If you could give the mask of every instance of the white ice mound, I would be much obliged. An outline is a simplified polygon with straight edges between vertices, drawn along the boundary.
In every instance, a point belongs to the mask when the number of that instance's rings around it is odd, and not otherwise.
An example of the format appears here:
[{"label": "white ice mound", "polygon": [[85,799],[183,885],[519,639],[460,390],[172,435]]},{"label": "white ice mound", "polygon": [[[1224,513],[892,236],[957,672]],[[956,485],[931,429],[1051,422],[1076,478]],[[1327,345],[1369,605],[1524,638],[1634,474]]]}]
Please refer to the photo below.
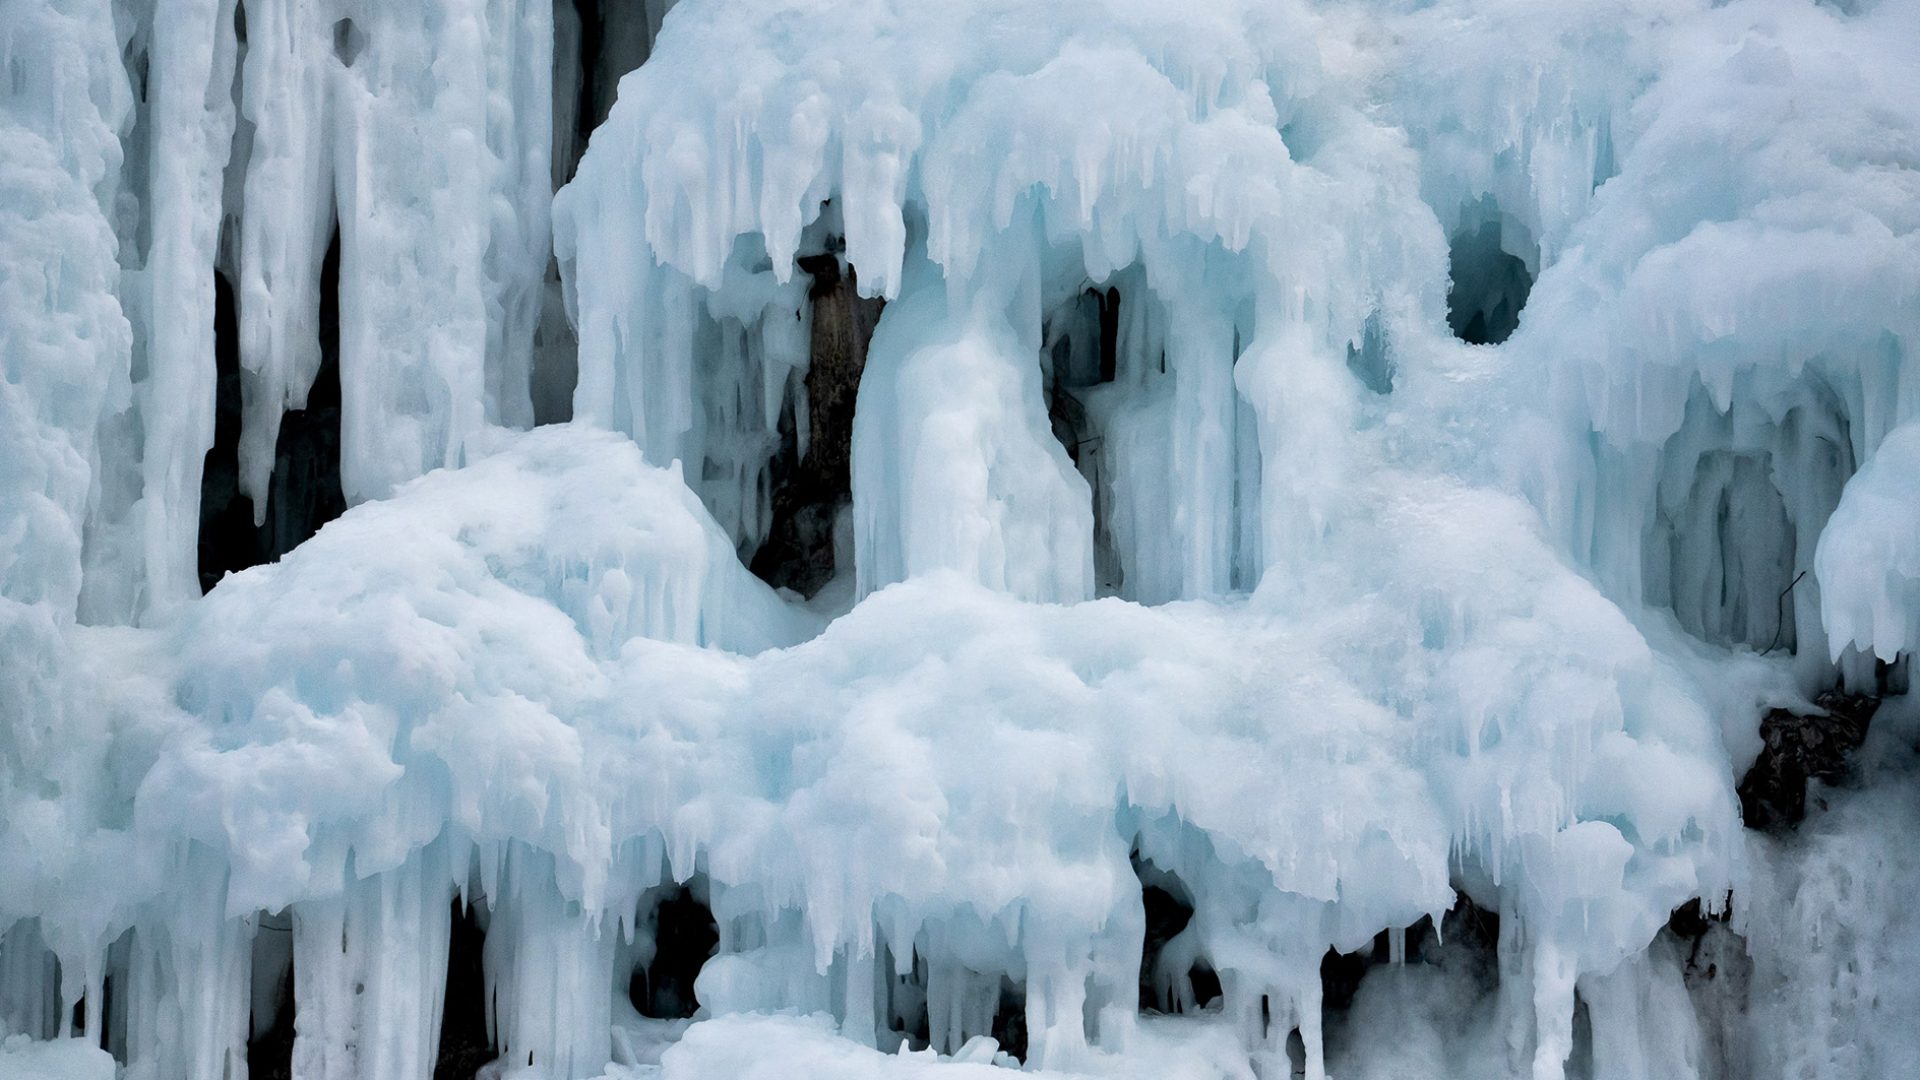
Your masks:
[{"label": "white ice mound", "polygon": [[741,567],[729,542],[674,473],[644,465],[630,440],[563,426],[499,439],[496,451],[457,470],[434,472],[386,501],[357,508],[278,563],[230,576],[170,632],[180,661],[175,700],[210,723],[203,744],[182,745],[148,776],[143,810],[230,850],[236,866],[228,907],[277,909],[312,888],[306,873],[316,860],[336,876],[350,847],[361,875],[400,864],[452,820],[478,834],[526,835],[568,852],[594,815],[593,766],[570,723],[608,693],[607,665],[636,637],[750,653],[797,640],[817,628]]},{"label": "white ice mound", "polygon": [[1920,643],[1920,424],[1908,424],[1889,434],[1876,453],[1848,483],[1821,537],[1814,564],[1821,586],[1822,613],[1835,659],[1849,644],[1889,662]]},{"label": "white ice mound", "polygon": [[[700,972],[699,999],[712,1014],[787,1008],[830,1013],[849,1037],[872,1045],[904,1006],[899,976],[925,964],[932,1045],[957,1052],[992,1023],[1003,977],[1023,987],[1032,1061],[1070,1069],[1128,1047],[1136,1024],[1144,919],[1134,856],[1190,889],[1197,913],[1183,948],[1221,976],[1227,1022],[1256,1057],[1283,1062],[1285,1030],[1298,1025],[1318,1071],[1321,958],[1450,908],[1458,885],[1504,915],[1503,949],[1534,988],[1506,1005],[1549,1063],[1566,1058],[1576,980],[1604,974],[1645,946],[1678,902],[1725,891],[1738,821],[1709,717],[1619,612],[1548,550],[1520,502],[1437,478],[1385,473],[1358,492],[1368,523],[1341,534],[1368,575],[1330,574],[1233,602],[1029,604],[943,571],[880,590],[811,641],[771,650],[816,628],[744,571],[691,492],[622,437],[566,426],[502,439],[489,455],[351,511],[281,563],[229,577],[171,631],[171,699],[185,711],[140,781],[131,828],[162,843],[195,842],[197,874],[225,864],[227,916],[291,905],[295,971],[383,988],[310,1035],[362,1070],[423,1061],[424,1016],[393,1001],[438,985],[451,894],[485,895],[502,1047],[580,1076],[609,1060],[609,988],[655,946],[635,915],[670,880],[695,881],[721,923],[720,954]],[[179,900],[157,897],[129,921],[188,934]],[[1192,1000],[1184,965],[1163,974],[1167,995]]]}]

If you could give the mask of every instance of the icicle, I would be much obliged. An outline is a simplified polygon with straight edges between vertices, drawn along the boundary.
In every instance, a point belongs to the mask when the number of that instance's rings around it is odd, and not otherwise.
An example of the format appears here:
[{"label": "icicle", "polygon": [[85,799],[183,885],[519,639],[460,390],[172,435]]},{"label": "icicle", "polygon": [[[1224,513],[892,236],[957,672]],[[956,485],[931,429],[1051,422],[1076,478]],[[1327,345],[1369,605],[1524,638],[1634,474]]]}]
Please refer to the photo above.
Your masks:
[{"label": "icicle", "polygon": [[516,1066],[530,1064],[557,1080],[597,1076],[612,1058],[610,987],[617,942],[612,931],[557,892],[552,858],[515,843],[509,855],[487,935],[488,998],[495,1010],[497,1042],[505,1059]]},{"label": "icicle", "polygon": [[[551,75],[551,9],[538,3],[487,4],[463,0],[436,14],[382,4],[364,9],[364,49],[339,76],[341,269],[342,484],[350,503],[386,496],[394,486],[432,469],[459,463],[466,442],[486,420],[488,403],[511,424],[531,420],[525,383],[545,261],[544,215],[550,119],[527,103],[544,98]],[[421,55],[433,55],[434,80],[412,77]]]},{"label": "icicle", "polygon": [[0,1035],[16,1032],[43,1039],[56,1037],[64,1027],[60,999],[58,966],[54,954],[42,941],[38,919],[21,919],[0,935]]},{"label": "icicle", "polygon": [[1007,296],[977,300],[955,310],[946,286],[923,260],[915,263],[900,299],[886,308],[875,334],[855,411],[852,465],[859,594],[912,576],[943,570],[1026,599],[1053,603],[1083,599],[1092,595],[1091,493],[1050,431],[1039,385],[1037,311],[1032,326],[1015,326],[1007,314],[1037,287],[1030,277],[1033,252],[1010,243]]},{"label": "icicle", "polygon": [[147,211],[152,235],[142,278],[150,291],[144,305],[147,377],[140,387],[140,414],[145,433],[142,455],[144,546],[148,580],[147,609],[151,620],[163,618],[200,595],[197,562],[201,475],[204,456],[214,443],[214,266],[222,212],[223,179],[236,121],[230,92],[238,49],[233,32],[235,0],[183,0],[159,10],[153,23],[147,98],[152,139]]},{"label": "icicle", "polygon": [[247,4],[248,41],[241,81],[241,112],[252,128],[238,223],[238,301],[241,365],[248,378],[243,389],[244,415],[239,454],[240,490],[252,500],[255,524],[264,521],[282,411],[302,407],[321,365],[319,319],[321,263],[334,222],[333,70],[342,60],[336,56],[336,24],[346,13],[337,3],[265,0]]},{"label": "icicle", "polygon": [[400,868],[349,884],[341,898],[303,902],[293,908],[296,1032],[292,1061],[295,1075],[320,1080],[343,1080],[374,1075],[402,1080],[430,1080],[437,1056],[446,978],[452,892],[441,864],[444,857],[436,846],[416,855]]}]

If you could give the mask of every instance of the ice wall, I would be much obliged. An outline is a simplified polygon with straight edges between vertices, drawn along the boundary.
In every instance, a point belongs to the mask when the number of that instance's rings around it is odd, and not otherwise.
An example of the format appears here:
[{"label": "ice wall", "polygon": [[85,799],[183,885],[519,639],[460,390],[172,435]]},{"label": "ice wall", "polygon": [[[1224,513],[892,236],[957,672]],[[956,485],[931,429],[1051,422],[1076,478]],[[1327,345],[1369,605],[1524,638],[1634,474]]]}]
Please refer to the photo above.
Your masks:
[{"label": "ice wall", "polygon": [[[1592,213],[1572,231],[1563,262],[1542,275],[1521,334],[1549,377],[1542,392],[1578,419],[1562,430],[1601,433],[1574,473],[1545,483],[1561,502],[1549,518],[1616,594],[1671,607],[1689,631],[1761,649],[1793,644],[1803,687],[1817,688],[1847,641],[1830,648],[1815,557],[1822,531],[1851,477],[1913,409],[1909,355],[1919,330],[1910,289],[1917,265],[1913,110],[1899,105],[1920,78],[1908,46],[1916,13],[1889,3],[1848,18],[1828,8],[1776,4],[1758,24],[1739,11],[1715,11],[1672,36],[1664,72],[1614,129],[1620,172],[1596,194]],[[1743,519],[1719,538],[1697,514]],[[1873,687],[1871,664],[1846,668],[1853,684]],[[1866,145],[1887,147],[1887,156],[1861,155]]]},{"label": "ice wall", "polygon": [[[1917,628],[1912,350],[1920,265],[1920,5],[1296,2],[688,0],[684,3],[0,0],[0,1014],[0,1070],[102,1070],[101,1047],[133,1076],[431,1077],[453,1038],[529,1077],[980,1075],[996,1067],[1095,1076],[1843,1077],[1896,1067],[1912,869],[1896,850],[1914,732],[1904,699],[1883,705],[1860,765],[1793,836],[1743,829],[1734,785],[1762,751],[1758,718],[1835,686],[1897,696]],[[338,360],[343,515],[274,561],[198,589],[206,455],[227,452],[257,515],[280,485],[280,426]],[[217,447],[218,356],[237,350],[239,437]],[[771,586],[781,559],[809,560],[811,599]]]},{"label": "ice wall", "polygon": [[[48,13],[87,27],[112,64],[92,77],[121,87],[108,126],[125,141],[99,184],[124,273],[114,291],[133,324],[131,393],[102,420],[100,439],[113,450],[90,504],[88,622],[163,621],[200,594],[195,568],[202,461],[214,442],[215,268],[235,281],[244,422],[238,448],[240,489],[264,515],[281,414],[303,407],[320,365],[320,266],[334,228],[342,241],[343,486],[350,502],[385,495],[399,482],[460,460],[464,441],[490,421],[521,427],[532,422],[529,372],[550,252],[546,207],[550,195],[552,24],[547,4],[463,4],[429,12],[378,4],[209,1],[183,5],[62,4]],[[31,22],[23,7],[12,39],[21,43],[79,40]]]},{"label": "ice wall", "polygon": [[[1086,502],[1069,476],[1045,494],[1041,477],[1060,470],[1033,395],[956,412],[1011,429],[960,434],[984,456],[962,463],[947,444],[920,445],[943,428],[926,411],[957,392],[950,372],[987,367],[1012,344],[1032,354],[1036,340],[991,342],[996,321],[1031,340],[1041,317],[1133,267],[1126,304],[1143,319],[1121,375],[1139,388],[1114,420],[1114,444],[1146,444],[1133,468],[1123,452],[1103,455],[1099,480],[1126,521],[1105,529],[1143,600],[1222,594],[1259,576],[1254,417],[1234,389],[1237,352],[1312,354],[1328,369],[1374,309],[1412,310],[1436,291],[1419,270],[1435,259],[1439,240],[1413,189],[1413,161],[1395,133],[1366,122],[1353,99],[1323,92],[1304,12],[1223,6],[1196,19],[1124,4],[1045,12],[1014,6],[991,28],[962,13],[833,7],[808,15],[817,32],[724,5],[684,22],[692,47],[657,57],[633,76],[597,151],[556,204],[557,251],[569,276],[581,337],[576,413],[634,434],[657,458],[704,457],[694,361],[713,293],[752,302],[723,278],[744,271],[788,281],[798,258],[830,238],[869,294],[895,299],[932,287],[948,295],[902,304],[918,326],[881,333],[875,361],[900,406],[870,409],[856,422],[855,503],[867,515],[863,591],[938,564],[1040,599],[1088,596],[1086,559],[1019,538],[1049,536]],[[1338,486],[1333,446],[1287,473],[1303,485]],[[897,358],[966,335],[975,361]],[[880,35],[952,42],[955,49],[918,53],[890,49]],[[1150,459],[1153,446],[1174,452],[1179,483],[1168,486]],[[791,301],[774,293],[758,318],[778,325]],[[952,471],[918,484],[912,471],[931,459]],[[747,368],[778,369],[773,341]],[[708,54],[737,58],[723,70],[702,62]],[[698,377],[743,379],[722,369]]]}]

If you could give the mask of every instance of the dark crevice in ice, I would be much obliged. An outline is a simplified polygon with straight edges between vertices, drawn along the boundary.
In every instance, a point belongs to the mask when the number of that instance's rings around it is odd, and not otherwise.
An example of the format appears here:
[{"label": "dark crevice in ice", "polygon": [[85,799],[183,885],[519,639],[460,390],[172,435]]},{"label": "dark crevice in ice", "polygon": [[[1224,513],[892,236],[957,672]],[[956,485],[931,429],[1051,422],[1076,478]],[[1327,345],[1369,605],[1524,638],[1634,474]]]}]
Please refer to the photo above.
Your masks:
[{"label": "dark crevice in ice", "polygon": [[931,1038],[927,1002],[928,971],[926,961],[916,950],[912,956],[910,970],[904,974],[892,973],[894,957],[890,948],[885,956],[890,974],[886,998],[887,1012],[886,1023],[889,1030],[901,1037],[901,1044],[915,1051],[928,1048]]},{"label": "dark crevice in ice", "polygon": [[471,1080],[481,1068],[499,1057],[499,1050],[488,1030],[488,1024],[484,962],[486,911],[477,903],[463,904],[456,896],[453,905],[440,1038],[432,1080]]},{"label": "dark crevice in ice", "polygon": [[1103,384],[1113,382],[1117,376],[1117,367],[1121,295],[1117,287],[1110,287],[1103,291],[1094,291],[1099,318],[1100,338],[1098,381]]},{"label": "dark crevice in ice", "polygon": [[351,68],[366,46],[367,40],[364,31],[360,30],[351,18],[342,18],[333,25],[333,46],[336,56],[344,66]]},{"label": "dark crevice in ice", "polygon": [[322,264],[319,329],[322,362],[303,408],[286,411],[281,419],[263,523],[255,526],[253,501],[239,491],[239,447],[242,421],[243,387],[238,344],[238,305],[231,280],[223,270],[215,270],[215,317],[214,338],[216,369],[215,442],[203,466],[198,552],[199,579],[204,593],[228,573],[277,560],[346,509],[340,481],[339,273],[340,237],[336,228]]},{"label": "dark crevice in ice", "polygon": [[1000,998],[990,1034],[1001,1050],[1024,1064],[1028,1055],[1028,1035],[1026,1017],[1026,994],[1024,985],[1003,977]]},{"label": "dark crevice in ice", "polygon": [[535,329],[529,391],[535,425],[566,423],[572,419],[574,393],[578,380],[578,347],[572,326],[566,318],[557,262],[550,256],[544,287],[546,291],[541,319]]},{"label": "dark crevice in ice", "polygon": [[[556,105],[556,135],[572,135],[556,151],[556,175],[562,181],[571,179],[595,129],[605,121],[615,101],[620,80],[649,59],[661,17],[672,3],[659,0],[556,0],[556,48],[575,45],[574,56],[556,55],[556,79],[553,89]],[[569,32],[577,27],[577,40]]]},{"label": "dark crevice in ice", "polygon": [[1745,937],[1731,929],[1730,902],[1717,915],[1704,914],[1697,899],[1675,910],[1662,934],[1673,944],[1682,961],[1682,976],[1689,996],[1702,1020],[1701,1035],[1711,1058],[1721,1061],[1737,1060],[1747,1034],[1734,1018],[1744,1016],[1749,1005],[1754,966]]},{"label": "dark crevice in ice", "polygon": [[1043,371],[1049,418],[1053,434],[1077,465],[1084,451],[1096,448],[1099,438],[1079,394],[1088,388],[1113,382],[1117,378],[1122,294],[1117,287],[1098,288],[1089,285],[1045,317],[1042,330],[1045,351]]},{"label": "dark crevice in ice", "polygon": [[798,420],[791,393],[780,419],[780,449],[771,464],[771,519],[767,538],[750,559],[750,569],[768,583],[811,597],[833,578],[837,570],[833,540],[835,519],[850,502],[850,466],[854,408],[872,334],[884,307],[884,300],[859,296],[855,271],[831,251],[800,258],[799,265],[812,279],[809,294],[812,315],[809,363],[805,379],[807,435],[806,454],[799,454]]},{"label": "dark crevice in ice", "polygon": [[241,423],[241,395],[236,302],[233,286],[225,271],[216,270],[214,338],[216,369],[215,446],[207,454],[203,468],[198,547],[198,571],[203,592],[209,590],[224,574],[264,562],[252,520],[252,502],[238,492],[238,451]]},{"label": "dark crevice in ice", "polygon": [[294,959],[291,938],[291,921],[285,914],[262,916],[256,928],[253,952],[253,989],[249,1039],[246,1050],[248,1077],[252,1080],[291,1080],[296,1011]]},{"label": "dark crevice in ice", "polygon": [[699,1008],[694,985],[701,968],[715,953],[718,943],[718,927],[709,908],[684,886],[676,888],[661,898],[652,916],[655,947],[653,955],[644,968],[635,969],[629,984],[629,999],[641,1015],[658,1019],[685,1019],[693,1017]]},{"label": "dark crevice in ice", "polygon": [[599,0],[570,0],[578,16],[578,62],[573,71],[576,81],[572,87],[554,86],[556,101],[570,90],[573,98],[572,139],[561,178],[570,181],[588,144],[591,133],[605,117],[600,104],[603,93],[599,88],[601,59],[605,35]]},{"label": "dark crevice in ice", "polygon": [[1139,982],[1140,1011],[1180,1013],[1189,1006],[1203,1010],[1222,995],[1220,979],[1204,957],[1196,955],[1185,974],[1192,991],[1191,1003],[1179,1000],[1178,995],[1165,992],[1168,972],[1161,969],[1183,962],[1178,953],[1170,961],[1166,952],[1168,945],[1189,929],[1195,910],[1190,894],[1182,881],[1136,856],[1134,860],[1135,875],[1141,879],[1145,924]]},{"label": "dark crevice in ice", "polygon": [[1088,482],[1093,501],[1095,569],[1101,595],[1118,593],[1123,575],[1109,533],[1106,487],[1101,474],[1102,423],[1088,406],[1090,392],[1118,380],[1123,310],[1129,319],[1137,316],[1117,285],[1099,286],[1089,283],[1045,314],[1042,329],[1043,353],[1041,359],[1043,386],[1051,432]]},{"label": "dark crevice in ice", "polygon": [[[1491,957],[1497,952],[1500,922],[1499,912],[1480,907],[1463,893],[1457,893],[1454,906],[1446,912],[1437,931],[1430,916],[1424,916],[1404,930],[1402,960],[1403,964],[1438,963],[1443,949]],[[1346,954],[1329,948],[1320,967],[1323,1010],[1330,1015],[1344,1012],[1351,1006],[1368,973],[1392,963],[1391,933],[1382,929],[1365,950]]]}]

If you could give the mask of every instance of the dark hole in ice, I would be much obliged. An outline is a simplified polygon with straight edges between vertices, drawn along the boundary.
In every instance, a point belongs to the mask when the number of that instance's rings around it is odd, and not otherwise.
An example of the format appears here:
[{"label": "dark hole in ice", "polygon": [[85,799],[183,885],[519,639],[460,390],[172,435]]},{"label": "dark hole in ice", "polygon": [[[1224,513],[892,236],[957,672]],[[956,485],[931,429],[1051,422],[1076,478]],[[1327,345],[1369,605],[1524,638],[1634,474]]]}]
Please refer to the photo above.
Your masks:
[{"label": "dark hole in ice", "polygon": [[[1376,936],[1368,949],[1352,953],[1342,953],[1330,948],[1323,957],[1320,969],[1323,1011],[1338,1012],[1350,1007],[1364,977],[1372,968],[1392,962],[1391,934],[1383,929]],[[1406,929],[1403,940],[1403,960],[1410,963],[1420,961],[1431,945],[1434,935],[1432,918],[1425,916]]]},{"label": "dark hole in ice", "polygon": [[[1140,974],[1139,996],[1141,1011],[1183,1012],[1184,1003],[1164,992],[1160,971],[1166,946],[1187,929],[1194,915],[1194,909],[1178,880],[1153,868],[1152,864],[1135,859],[1135,871],[1142,881],[1142,899],[1145,912],[1145,926]],[[1222,995],[1219,977],[1204,958],[1196,958],[1186,973],[1192,989],[1194,1008],[1204,1008]],[[1167,886],[1149,883],[1149,879],[1162,879]]]},{"label": "dark hole in ice", "polygon": [[1490,218],[1466,225],[1452,236],[1450,251],[1450,287],[1448,295],[1448,323],[1455,336],[1468,344],[1485,345],[1503,343],[1516,329],[1533,283],[1525,261],[1503,248],[1503,226],[1496,212],[1489,211]]},{"label": "dark hole in ice", "polygon": [[1024,986],[1003,977],[1000,998],[990,1035],[998,1042],[1000,1050],[1025,1063],[1028,1052],[1028,1035],[1026,1017],[1026,995]]},{"label": "dark hole in ice", "polygon": [[351,67],[367,46],[367,38],[364,32],[360,30],[351,18],[342,18],[333,25],[333,43],[335,54],[344,66]]},{"label": "dark hole in ice", "polygon": [[790,589],[811,598],[837,573],[833,539],[835,519],[850,502],[850,466],[854,408],[870,342],[885,301],[859,297],[855,271],[830,252],[799,258],[799,268],[813,277],[808,296],[812,314],[809,367],[805,379],[809,430],[805,456],[800,455],[796,417],[791,394],[780,418],[780,450],[771,464],[771,519],[768,536],[750,560],[750,569],[769,584]]},{"label": "dark hole in ice", "polygon": [[571,180],[588,143],[591,132],[606,117],[598,101],[603,95],[599,88],[601,59],[605,34],[599,0],[572,0],[579,17],[580,30],[577,67],[573,73],[578,82],[570,88],[556,84],[553,89],[557,101],[570,90],[574,101],[572,139],[563,178]]},{"label": "dark hole in ice", "polygon": [[243,390],[238,343],[238,307],[231,281],[223,271],[215,270],[215,344],[216,377],[215,440],[203,468],[197,567],[203,592],[210,590],[225,574],[276,560],[346,510],[340,480],[339,272],[340,238],[336,228],[322,264],[319,327],[321,365],[302,409],[288,410],[281,419],[263,524],[253,525],[253,501],[239,491],[239,443],[241,434]]},{"label": "dark hole in ice", "polygon": [[241,424],[241,395],[236,302],[232,285],[225,271],[216,270],[214,336],[216,371],[215,445],[207,454],[203,469],[198,551],[199,576],[204,593],[226,573],[264,562],[258,532],[253,526],[251,501],[238,493],[238,448]]},{"label": "dark hole in ice", "polygon": [[1121,295],[1117,287],[1110,287],[1103,292],[1096,292],[1100,324],[1100,348],[1099,381],[1104,384],[1114,381],[1117,376],[1117,364]]},{"label": "dark hole in ice", "polygon": [[[1323,1008],[1332,1011],[1342,1010],[1350,1005],[1363,977],[1374,961],[1374,955],[1367,953],[1341,953],[1330,948],[1323,958],[1320,967]],[[1374,951],[1375,955],[1385,947],[1383,940],[1376,939]]]},{"label": "dark hole in ice", "polygon": [[[887,1027],[902,1036],[902,1044],[915,1051],[930,1046],[931,1032],[927,1006],[928,971],[926,961],[916,950],[911,958],[910,970],[905,974],[890,974],[887,996]],[[890,972],[893,955],[890,948],[886,955]]]},{"label": "dark hole in ice", "polygon": [[485,935],[484,912],[477,903],[464,904],[456,897],[453,904],[440,1040],[432,1080],[470,1080],[484,1066],[498,1058],[499,1051],[488,1031],[484,957]]},{"label": "dark hole in ice", "polygon": [[1481,907],[1463,892],[1456,893],[1455,905],[1443,916],[1441,938],[1450,945],[1457,944],[1476,952],[1482,952],[1490,956],[1497,952],[1501,919],[1498,910]]},{"label": "dark hole in ice", "polygon": [[266,554],[274,560],[314,534],[320,527],[346,510],[340,478],[342,396],[341,391],[339,333],[340,232],[335,228],[322,264],[319,311],[320,366],[303,408],[289,411],[283,416],[276,446],[265,526],[271,532]]},{"label": "dark hole in ice", "polygon": [[1049,313],[1043,323],[1045,389],[1051,431],[1077,465],[1084,450],[1099,440],[1077,391],[1116,380],[1122,296],[1117,287],[1100,288],[1089,286]]},{"label": "dark hole in ice", "polygon": [[700,1006],[695,994],[695,981],[702,967],[714,955],[718,942],[718,928],[710,909],[683,886],[661,900],[655,912],[655,954],[645,969],[635,971],[629,983],[630,1001],[642,1015],[659,1019],[685,1019],[693,1017]]},{"label": "dark hole in ice", "polygon": [[[1304,1040],[1297,1027],[1289,1031],[1286,1042],[1286,1048],[1291,1075],[1300,1076],[1305,1075],[1306,1055]],[[1263,999],[1263,1010],[1267,1004]]]}]

